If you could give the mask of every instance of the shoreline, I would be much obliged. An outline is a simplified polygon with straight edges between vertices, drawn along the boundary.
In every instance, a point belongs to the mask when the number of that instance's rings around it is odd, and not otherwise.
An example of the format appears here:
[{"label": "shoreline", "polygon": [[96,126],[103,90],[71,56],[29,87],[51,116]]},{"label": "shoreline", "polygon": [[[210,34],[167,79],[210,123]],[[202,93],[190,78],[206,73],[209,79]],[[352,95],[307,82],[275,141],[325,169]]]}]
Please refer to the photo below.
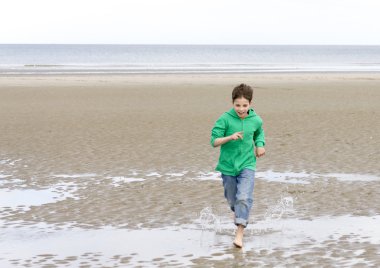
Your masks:
[{"label": "shoreline", "polygon": [[224,75],[228,76],[239,75],[255,76],[288,75],[352,75],[380,75],[380,70],[376,71],[369,71],[365,70],[361,71],[339,71],[341,70],[333,71],[269,71],[247,72],[161,72],[163,73],[151,72],[142,73],[136,72],[137,73],[129,72],[122,73],[112,72],[103,72],[97,73],[93,72],[83,73],[76,72],[70,73],[45,73],[41,72],[31,73],[16,73],[12,74],[6,73],[0,73],[0,78],[13,77],[23,77],[44,76],[48,77],[53,76],[61,76],[65,77],[74,76],[116,76],[116,77],[123,76],[128,76],[126,77],[135,76],[195,76],[193,75],[206,76],[217,76]]}]

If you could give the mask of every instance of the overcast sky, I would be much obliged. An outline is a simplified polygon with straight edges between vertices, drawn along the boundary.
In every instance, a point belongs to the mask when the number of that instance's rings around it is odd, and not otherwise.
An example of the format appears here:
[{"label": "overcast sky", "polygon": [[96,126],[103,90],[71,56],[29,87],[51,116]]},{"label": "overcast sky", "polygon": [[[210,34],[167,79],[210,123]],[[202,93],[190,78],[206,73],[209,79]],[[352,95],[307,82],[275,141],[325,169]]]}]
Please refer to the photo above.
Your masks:
[{"label": "overcast sky", "polygon": [[88,43],[119,44],[349,44],[380,45],[380,0],[210,0],[59,0],[0,0],[0,43]]}]

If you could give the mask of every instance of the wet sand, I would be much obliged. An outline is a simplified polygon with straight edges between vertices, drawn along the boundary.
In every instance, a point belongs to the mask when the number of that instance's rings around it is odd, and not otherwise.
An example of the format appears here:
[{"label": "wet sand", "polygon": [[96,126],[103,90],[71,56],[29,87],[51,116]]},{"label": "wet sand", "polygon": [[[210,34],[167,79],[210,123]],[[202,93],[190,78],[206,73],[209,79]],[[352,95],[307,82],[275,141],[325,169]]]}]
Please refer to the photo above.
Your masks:
[{"label": "wet sand", "polygon": [[[18,76],[0,77],[0,196],[0,227],[0,264],[19,267],[49,266],[143,266],[208,266],[223,267],[237,265],[331,266],[380,265],[379,224],[380,164],[380,74],[368,73],[312,74],[125,75],[87,76]],[[234,85],[242,82],[255,86],[254,107],[263,119],[267,143],[267,156],[259,161],[254,196],[254,205],[244,251],[236,251],[231,245],[234,230],[217,173],[213,172],[219,152],[209,145],[210,129],[219,115],[230,108],[230,93]],[[212,214],[218,222],[202,222],[201,211],[212,207]],[[291,210],[281,205],[282,200],[292,200]],[[153,244],[148,255],[143,249],[146,242]],[[74,251],[65,237],[78,242]],[[317,226],[326,226],[326,233],[315,231]],[[29,243],[36,246],[31,249],[21,246]],[[108,243],[119,245],[107,250]],[[298,228],[310,224],[310,230]],[[166,243],[172,236],[173,242]]]}]

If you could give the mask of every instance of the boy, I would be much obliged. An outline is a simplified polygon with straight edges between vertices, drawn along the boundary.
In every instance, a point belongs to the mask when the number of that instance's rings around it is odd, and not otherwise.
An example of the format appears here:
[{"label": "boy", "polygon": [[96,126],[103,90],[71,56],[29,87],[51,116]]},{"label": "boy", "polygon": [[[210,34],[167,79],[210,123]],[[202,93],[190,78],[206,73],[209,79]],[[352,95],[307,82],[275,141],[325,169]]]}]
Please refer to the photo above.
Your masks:
[{"label": "boy", "polygon": [[245,84],[240,84],[233,89],[232,94],[232,100],[233,108],[221,115],[219,119],[216,121],[211,134],[211,146],[216,147],[221,146],[219,161],[216,170],[220,171],[222,175],[225,196],[231,209],[235,215],[235,224],[237,227],[236,235],[233,244],[240,249],[243,245],[243,232],[248,223],[249,213],[253,203],[253,197],[254,180],[256,165],[256,157],[262,157],[265,153],[265,141],[264,132],[262,128],[262,119],[250,108],[252,100],[253,91],[251,87]]}]

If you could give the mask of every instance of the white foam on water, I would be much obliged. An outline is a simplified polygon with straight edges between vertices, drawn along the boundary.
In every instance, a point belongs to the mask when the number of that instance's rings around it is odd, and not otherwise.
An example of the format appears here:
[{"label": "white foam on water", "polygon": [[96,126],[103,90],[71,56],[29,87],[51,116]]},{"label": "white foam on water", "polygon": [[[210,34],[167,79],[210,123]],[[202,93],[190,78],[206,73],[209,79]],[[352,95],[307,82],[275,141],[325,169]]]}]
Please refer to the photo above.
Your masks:
[{"label": "white foam on water", "polygon": [[5,180],[3,179],[1,180],[0,181],[0,186],[14,185],[22,183],[26,182],[24,180],[16,179],[9,179]]},{"label": "white foam on water", "polygon": [[19,179],[13,178],[12,179],[13,175],[7,174],[0,174],[0,186],[16,185],[17,184],[23,183],[26,181]]},{"label": "white foam on water", "polygon": [[303,172],[276,172],[269,170],[268,171],[262,172],[256,172],[256,176],[258,179],[262,179],[271,182],[277,182],[295,184],[308,184],[311,182],[308,180],[319,178],[318,174]]},{"label": "white foam on water", "polygon": [[0,160],[0,165],[6,166],[4,167],[11,166],[13,168],[17,162],[19,162],[23,160],[21,159],[15,159],[17,160],[9,159],[4,159]]},{"label": "white foam on water", "polygon": [[95,177],[98,175],[94,173],[85,173],[83,174],[74,174],[70,175],[66,174],[59,174],[53,175],[53,177],[60,178],[84,178]]},{"label": "white foam on water", "polygon": [[201,180],[215,180],[220,181],[221,179],[221,174],[218,172],[209,172],[207,173],[203,172],[199,172],[199,177],[198,175],[196,179]]},{"label": "white foam on water", "polygon": [[175,173],[174,172],[172,173],[165,173],[166,176],[175,177],[180,177],[184,176],[187,172],[188,171],[184,171],[180,173],[179,172]]},{"label": "white foam on water", "polygon": [[[255,177],[258,179],[275,182],[279,182],[297,184],[308,184],[311,182],[307,180],[309,179],[317,178],[319,177],[315,174],[311,174],[304,172],[299,173],[293,172],[280,172],[267,171],[263,172],[256,172]],[[216,180],[220,181],[221,180],[221,176],[220,172],[209,172],[207,173],[201,172],[199,173],[200,175],[195,179],[204,180]]]},{"label": "white foam on water", "polygon": [[137,171],[133,170],[130,172],[132,172],[131,175],[133,176],[137,176],[139,173]]},{"label": "white foam on water", "polygon": [[152,172],[145,175],[148,177],[158,177],[158,178],[163,176],[157,172]]},{"label": "white foam on water", "polygon": [[380,181],[380,177],[374,175],[366,174],[351,174],[333,173],[329,173],[323,176],[325,176],[331,178],[335,178],[340,181],[350,182],[359,181],[364,181],[368,182],[373,181]]},{"label": "white foam on water", "polygon": [[[255,177],[258,179],[267,181],[272,182],[284,183],[295,184],[310,184],[314,180],[326,180],[334,178],[340,181],[347,182],[365,181],[367,182],[376,181],[380,181],[380,177],[378,176],[366,174],[353,174],[335,173],[321,174],[302,172],[275,172],[271,170],[267,170],[269,171],[256,172]],[[207,172],[209,173],[200,172],[198,177],[195,179],[202,180],[221,180],[221,176],[219,172]]]},{"label": "white foam on water", "polygon": [[141,182],[146,180],[142,178],[125,177],[121,176],[117,176],[115,177],[107,177],[107,178],[112,180],[112,184],[116,187],[118,187],[125,183],[137,182]]},{"label": "white foam on water", "polygon": [[0,160],[0,165],[11,166],[13,166],[18,162],[22,161],[22,159],[18,159],[14,160],[9,158],[10,159],[4,159]]}]

